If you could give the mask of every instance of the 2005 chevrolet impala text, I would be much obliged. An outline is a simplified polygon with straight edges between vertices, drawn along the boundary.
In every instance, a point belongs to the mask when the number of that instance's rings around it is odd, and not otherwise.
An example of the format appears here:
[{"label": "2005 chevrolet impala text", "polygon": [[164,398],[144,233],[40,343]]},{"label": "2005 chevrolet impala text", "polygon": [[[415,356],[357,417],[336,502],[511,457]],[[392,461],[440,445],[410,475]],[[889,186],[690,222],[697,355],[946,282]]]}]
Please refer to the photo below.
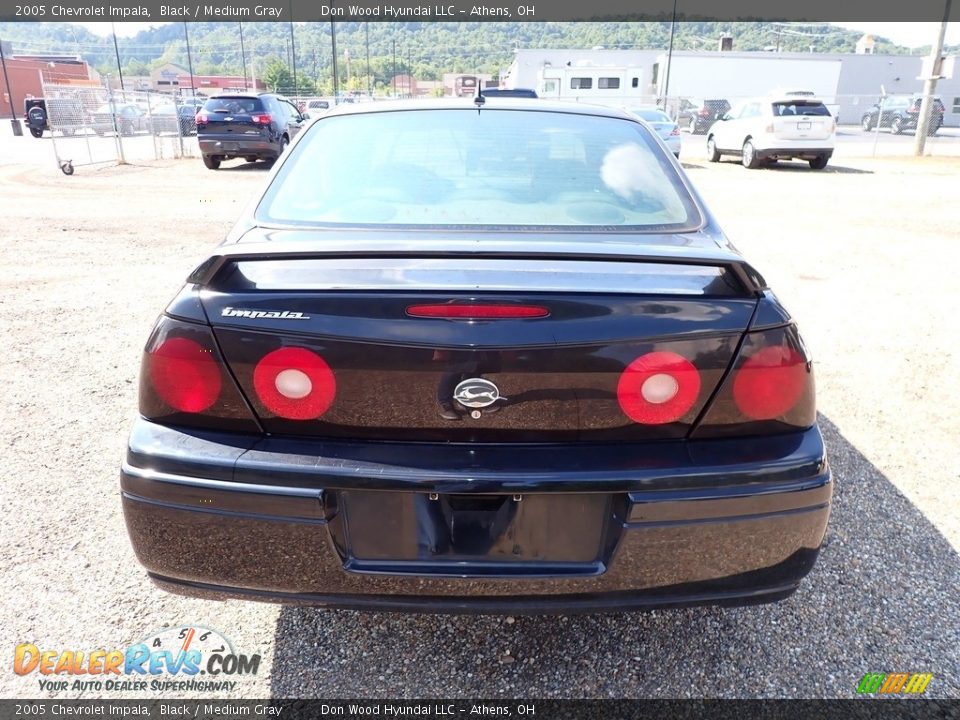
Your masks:
[{"label": "2005 chevrolet impala text", "polygon": [[335,110],[306,127],[273,169],[265,190],[162,314],[146,343],[140,383],[140,409],[121,474],[123,505],[133,548],[155,582],[173,592],[345,607],[447,612],[601,611],[688,604],[766,602],[789,596],[814,564],[827,525],[833,484],[816,420],[811,359],[792,320],[758,274],[728,242],[668,150],[647,126],[620,110],[504,98],[414,103],[372,103]]}]

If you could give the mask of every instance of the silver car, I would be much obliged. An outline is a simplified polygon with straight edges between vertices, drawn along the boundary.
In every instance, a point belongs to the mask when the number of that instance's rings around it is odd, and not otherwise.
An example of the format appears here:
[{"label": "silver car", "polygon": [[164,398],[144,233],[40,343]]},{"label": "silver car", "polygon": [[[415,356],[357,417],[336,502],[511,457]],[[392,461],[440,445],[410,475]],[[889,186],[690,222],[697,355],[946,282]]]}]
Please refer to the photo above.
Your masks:
[{"label": "silver car", "polygon": [[625,107],[624,110],[648,123],[657,133],[675,157],[679,158],[681,150],[681,138],[679,125],[661,110],[655,107]]}]

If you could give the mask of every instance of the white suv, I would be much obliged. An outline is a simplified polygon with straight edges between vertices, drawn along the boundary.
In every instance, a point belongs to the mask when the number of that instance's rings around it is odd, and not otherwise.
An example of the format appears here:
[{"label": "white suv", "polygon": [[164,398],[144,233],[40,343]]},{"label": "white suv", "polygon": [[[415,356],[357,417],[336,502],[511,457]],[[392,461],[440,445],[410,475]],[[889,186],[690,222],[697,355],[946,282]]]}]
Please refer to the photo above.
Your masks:
[{"label": "white suv", "polygon": [[835,146],[836,122],[823,102],[813,97],[780,95],[761,99],[752,99],[740,103],[710,127],[707,133],[707,157],[712,162],[718,162],[723,154],[739,155],[745,168],[753,169],[767,163],[796,158],[807,160],[812,169],[824,169],[831,157]]}]

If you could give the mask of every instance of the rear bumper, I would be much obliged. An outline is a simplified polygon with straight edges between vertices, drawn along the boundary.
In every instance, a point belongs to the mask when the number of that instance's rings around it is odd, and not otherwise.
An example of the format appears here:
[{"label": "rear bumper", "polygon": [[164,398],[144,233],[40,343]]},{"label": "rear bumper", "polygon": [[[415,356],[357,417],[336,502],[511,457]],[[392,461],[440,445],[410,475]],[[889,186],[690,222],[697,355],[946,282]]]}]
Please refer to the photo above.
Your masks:
[{"label": "rear bumper", "polygon": [[818,157],[824,156],[828,159],[831,158],[834,151],[834,147],[819,146],[814,144],[809,146],[800,146],[796,147],[792,146],[788,148],[782,147],[755,148],[755,154],[760,159],[778,158],[783,159],[795,158],[810,159],[814,159]]},{"label": "rear bumper", "polygon": [[[792,593],[815,562],[829,516],[832,482],[817,428],[794,435],[744,441],[660,443],[666,447],[575,447],[439,446],[288,441],[179,431],[138,421],[121,474],[124,513],[135,553],[158,585],[178,593],[215,598],[233,597],[336,607],[425,612],[536,612],[607,611],[696,604],[745,604],[778,600]],[[357,559],[357,548],[374,548],[371,554],[390,551],[377,545],[377,533],[399,523],[406,507],[425,507],[432,493],[440,496],[504,496],[532,509],[549,495],[580,498],[605,508],[594,558],[574,563],[555,563],[549,546],[533,551],[522,563],[486,555],[477,562],[435,562],[429,557],[399,562]],[[362,523],[352,508],[358,502],[383,513]],[[517,553],[526,535],[509,538]],[[423,516],[407,514],[405,523],[423,521]],[[343,520],[347,504],[355,523]]]},{"label": "rear bumper", "polygon": [[215,136],[198,137],[199,148],[203,156],[215,156],[227,159],[238,157],[245,157],[274,158],[279,157],[281,150],[280,144],[263,138],[242,138]]}]

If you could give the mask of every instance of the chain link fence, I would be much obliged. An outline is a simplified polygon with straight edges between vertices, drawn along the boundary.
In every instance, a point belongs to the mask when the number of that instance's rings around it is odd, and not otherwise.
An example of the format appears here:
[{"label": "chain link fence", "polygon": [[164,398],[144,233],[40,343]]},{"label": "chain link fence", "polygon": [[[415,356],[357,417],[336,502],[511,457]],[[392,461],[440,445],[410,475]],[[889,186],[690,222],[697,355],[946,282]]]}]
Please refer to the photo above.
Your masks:
[{"label": "chain link fence", "polygon": [[45,84],[43,88],[43,98],[36,99],[26,118],[31,134],[36,138],[50,137],[57,164],[65,174],[71,174],[76,167],[100,163],[133,163],[145,161],[199,156],[196,135],[195,115],[203,104],[198,100],[161,93]]}]

